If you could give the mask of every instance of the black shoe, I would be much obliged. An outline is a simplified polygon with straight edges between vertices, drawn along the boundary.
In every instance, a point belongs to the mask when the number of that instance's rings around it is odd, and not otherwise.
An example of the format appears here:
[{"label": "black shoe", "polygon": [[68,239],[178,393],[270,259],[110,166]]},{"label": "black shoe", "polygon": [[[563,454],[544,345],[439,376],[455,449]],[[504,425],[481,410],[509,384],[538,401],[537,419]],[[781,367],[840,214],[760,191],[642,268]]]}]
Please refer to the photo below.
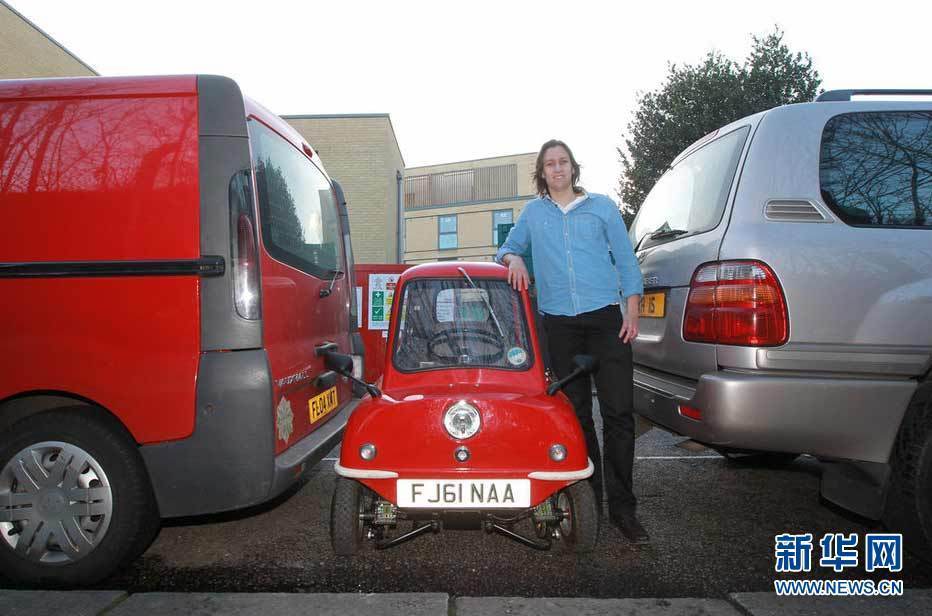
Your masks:
[{"label": "black shoe", "polygon": [[621,531],[626,538],[633,543],[640,544],[649,543],[650,539],[649,534],[639,521],[634,513],[625,513],[611,516],[611,520]]}]

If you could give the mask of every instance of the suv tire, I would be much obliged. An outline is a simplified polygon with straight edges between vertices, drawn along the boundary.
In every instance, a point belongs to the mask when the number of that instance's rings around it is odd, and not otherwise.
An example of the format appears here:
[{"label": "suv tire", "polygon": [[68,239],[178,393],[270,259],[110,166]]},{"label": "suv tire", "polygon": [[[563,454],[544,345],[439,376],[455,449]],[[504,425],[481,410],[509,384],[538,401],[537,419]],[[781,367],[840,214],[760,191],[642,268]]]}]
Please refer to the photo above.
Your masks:
[{"label": "suv tire", "polygon": [[926,563],[932,563],[932,476],[932,381],[926,381],[920,385],[913,397],[907,410],[897,438],[891,458],[891,476],[883,520],[886,527],[893,532],[902,532],[906,548]]}]

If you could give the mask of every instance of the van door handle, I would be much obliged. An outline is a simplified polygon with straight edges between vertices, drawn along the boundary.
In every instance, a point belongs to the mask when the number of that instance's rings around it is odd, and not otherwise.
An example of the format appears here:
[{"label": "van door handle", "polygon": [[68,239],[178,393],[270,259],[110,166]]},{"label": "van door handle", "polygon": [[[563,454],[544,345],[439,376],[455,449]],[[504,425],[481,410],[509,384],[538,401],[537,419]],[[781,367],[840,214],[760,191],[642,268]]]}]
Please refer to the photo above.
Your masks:
[{"label": "van door handle", "polygon": [[326,371],[317,376],[314,382],[314,386],[320,390],[324,390],[329,389],[335,385],[337,380],[337,373],[333,371]]},{"label": "van door handle", "polygon": [[330,352],[334,352],[338,350],[338,345],[333,342],[326,342],[315,346],[315,355],[319,357],[326,354]]}]

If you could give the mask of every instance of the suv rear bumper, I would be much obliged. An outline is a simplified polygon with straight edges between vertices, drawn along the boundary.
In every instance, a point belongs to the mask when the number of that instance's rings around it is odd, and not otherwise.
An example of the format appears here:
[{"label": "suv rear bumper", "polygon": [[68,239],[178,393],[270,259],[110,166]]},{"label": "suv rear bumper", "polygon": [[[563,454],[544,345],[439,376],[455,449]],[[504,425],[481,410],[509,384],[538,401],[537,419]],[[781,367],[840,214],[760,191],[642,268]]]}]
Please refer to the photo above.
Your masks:
[{"label": "suv rear bumper", "polygon": [[271,379],[266,353],[262,349],[227,353],[202,353],[197,382],[197,407],[194,433],[186,439],[142,446],[140,452],[148,471],[162,518],[207,514],[243,508],[264,502],[280,494],[296,481],[307,467],[314,465],[339,443],[349,417],[360,400],[354,398],[318,428],[279,455],[275,455],[275,431]]},{"label": "suv rear bumper", "polygon": [[[638,366],[634,371],[634,403],[636,412],[654,423],[704,444],[742,449],[810,454],[814,456],[887,463],[901,420],[916,386],[915,381],[870,379],[820,378],[720,371],[705,374],[695,381]],[[702,411],[702,419],[697,421],[683,416],[678,412],[681,403]]]}]

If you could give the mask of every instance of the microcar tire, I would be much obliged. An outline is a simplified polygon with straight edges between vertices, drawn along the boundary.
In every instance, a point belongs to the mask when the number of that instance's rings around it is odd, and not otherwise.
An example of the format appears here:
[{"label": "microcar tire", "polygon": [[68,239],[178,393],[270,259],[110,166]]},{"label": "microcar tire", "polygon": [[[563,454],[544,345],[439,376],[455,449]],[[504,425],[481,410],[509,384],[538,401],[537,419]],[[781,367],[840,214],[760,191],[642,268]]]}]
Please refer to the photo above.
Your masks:
[{"label": "microcar tire", "polygon": [[159,527],[158,510],[143,462],[136,445],[121,426],[100,409],[84,406],[75,406],[32,415],[17,422],[0,437],[0,570],[3,576],[20,583],[39,586],[83,586],[100,582],[143,552],[155,537]]},{"label": "microcar tire", "polygon": [[573,484],[557,494],[557,506],[564,511],[565,517],[560,523],[560,527],[562,539],[561,543],[566,550],[571,550],[579,554],[591,552],[596,546],[599,533],[599,514],[593,489],[588,481],[583,480]]},{"label": "microcar tire", "polygon": [[335,554],[343,556],[353,556],[361,549],[365,530],[365,526],[359,515],[363,512],[365,488],[357,481],[341,477],[337,477],[331,505],[330,529],[332,546]]},{"label": "microcar tire", "polygon": [[884,524],[889,531],[904,534],[904,547],[922,561],[932,565],[932,380],[921,384],[914,395],[906,412],[891,457],[891,476],[883,518]]}]

